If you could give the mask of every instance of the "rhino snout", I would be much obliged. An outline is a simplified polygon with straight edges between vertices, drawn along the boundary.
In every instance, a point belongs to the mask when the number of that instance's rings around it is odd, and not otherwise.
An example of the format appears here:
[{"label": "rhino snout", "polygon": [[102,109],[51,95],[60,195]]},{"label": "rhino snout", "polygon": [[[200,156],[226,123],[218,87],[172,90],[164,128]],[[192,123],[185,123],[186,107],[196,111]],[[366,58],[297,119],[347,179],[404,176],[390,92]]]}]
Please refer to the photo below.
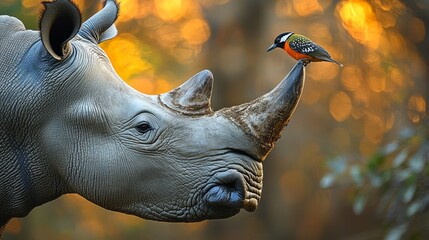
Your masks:
[{"label": "rhino snout", "polygon": [[244,209],[250,212],[256,210],[261,193],[262,183],[250,181],[253,186],[250,185],[242,174],[235,170],[230,170],[215,175],[213,183],[205,195],[208,205],[216,209],[220,208],[225,210],[229,209],[231,215],[238,213],[240,209]]}]

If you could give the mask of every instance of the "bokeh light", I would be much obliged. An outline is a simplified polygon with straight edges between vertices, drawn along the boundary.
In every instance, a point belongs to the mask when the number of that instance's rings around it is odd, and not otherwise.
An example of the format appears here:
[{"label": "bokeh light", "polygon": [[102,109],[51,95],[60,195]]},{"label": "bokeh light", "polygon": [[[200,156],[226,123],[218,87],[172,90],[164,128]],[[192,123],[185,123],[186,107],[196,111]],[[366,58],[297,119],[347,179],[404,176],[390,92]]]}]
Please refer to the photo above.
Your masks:
[{"label": "bokeh light", "polygon": [[367,1],[363,0],[348,0],[340,2],[337,6],[337,11],[342,21],[343,26],[354,39],[360,43],[372,49],[376,49],[380,46],[383,35],[383,30],[380,24],[377,20],[373,8]]},{"label": "bokeh light", "polygon": [[[323,173],[326,159],[343,152],[355,156],[370,157],[394,133],[406,124],[427,125],[428,78],[428,41],[426,13],[429,9],[424,1],[414,4],[404,0],[329,0],[223,1],[207,0],[118,0],[122,9],[116,24],[119,32],[118,36],[101,44],[121,78],[134,88],[149,95],[166,92],[179,85],[195,72],[208,67],[215,75],[213,103],[220,103],[222,107],[249,101],[272,89],[296,63],[279,49],[268,54],[264,51],[279,32],[292,31],[305,35],[326,49],[333,58],[344,64],[343,68],[331,63],[311,63],[306,68],[306,81],[302,98],[291,121],[264,165],[264,193],[258,209],[255,213],[241,213],[227,220],[207,221],[195,224],[171,224],[148,221],[124,214],[107,211],[74,194],[69,195],[36,209],[26,218],[12,220],[6,229],[6,239],[44,239],[48,238],[77,239],[234,239],[242,238],[257,239],[360,239],[361,233],[372,229],[379,223],[367,215],[356,218],[348,207],[344,207],[351,197],[338,194],[337,190],[321,190],[318,183]],[[27,27],[37,29],[37,19],[42,5],[36,0],[2,0],[0,4],[1,12],[21,18]],[[90,16],[102,7],[94,1],[73,0],[84,12],[83,16]]]},{"label": "bokeh light", "polygon": [[352,103],[350,97],[344,92],[337,92],[331,99],[329,106],[329,110],[332,116],[336,121],[340,122],[344,121],[348,119],[352,111]]}]

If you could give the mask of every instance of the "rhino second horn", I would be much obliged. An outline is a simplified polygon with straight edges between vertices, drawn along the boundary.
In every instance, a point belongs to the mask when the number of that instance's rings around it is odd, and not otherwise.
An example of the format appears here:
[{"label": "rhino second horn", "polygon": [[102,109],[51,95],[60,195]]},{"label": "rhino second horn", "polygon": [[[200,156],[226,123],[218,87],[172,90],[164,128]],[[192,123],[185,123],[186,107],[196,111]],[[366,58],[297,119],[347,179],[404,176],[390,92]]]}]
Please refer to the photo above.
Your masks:
[{"label": "rhino second horn", "polygon": [[229,119],[246,132],[257,142],[257,146],[260,156],[266,156],[274,146],[274,144],[280,137],[281,132],[289,121],[299,101],[303,90],[305,79],[305,69],[302,61],[300,60],[283,80],[270,92],[262,96],[251,102],[228,108],[222,109],[219,113]]},{"label": "rhino second horn", "polygon": [[160,101],[166,106],[171,109],[179,112],[186,115],[205,115],[210,114],[213,112],[211,108],[211,96],[213,84],[213,77],[212,73],[208,70],[203,70],[189,79],[185,83],[178,87],[166,93],[159,96]]}]

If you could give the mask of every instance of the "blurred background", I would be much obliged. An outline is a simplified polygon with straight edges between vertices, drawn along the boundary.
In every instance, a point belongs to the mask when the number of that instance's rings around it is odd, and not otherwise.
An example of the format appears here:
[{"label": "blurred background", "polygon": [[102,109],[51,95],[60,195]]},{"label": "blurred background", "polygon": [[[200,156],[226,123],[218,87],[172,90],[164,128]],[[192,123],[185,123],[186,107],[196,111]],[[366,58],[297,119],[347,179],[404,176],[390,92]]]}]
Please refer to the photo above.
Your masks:
[{"label": "blurred background", "polygon": [[[120,34],[112,40],[101,44],[119,75],[129,84],[141,92],[152,94],[165,92],[179,85],[198,71],[208,69],[212,71],[215,79],[212,102],[213,109],[218,109],[252,100],[275,88],[296,62],[279,49],[266,54],[267,49],[279,33],[291,31],[307,36],[330,52],[333,58],[343,63],[343,68],[331,63],[313,63],[306,67],[306,83],[301,101],[291,121],[264,164],[264,189],[259,208],[253,213],[241,212],[230,219],[206,221],[191,224],[154,222],[103,209],[76,195],[70,194],[35,209],[25,218],[11,220],[6,229],[4,239],[375,239],[424,238],[428,236],[427,196],[429,155],[427,106],[429,90],[428,74],[429,58],[429,1],[381,0],[199,0],[119,0],[122,9],[116,24]],[[28,29],[38,30],[38,19],[41,6],[39,0],[1,0],[0,13],[14,16],[22,20]],[[98,1],[74,0],[83,12],[84,20],[100,9],[101,5]],[[405,179],[402,172],[408,169]]]}]

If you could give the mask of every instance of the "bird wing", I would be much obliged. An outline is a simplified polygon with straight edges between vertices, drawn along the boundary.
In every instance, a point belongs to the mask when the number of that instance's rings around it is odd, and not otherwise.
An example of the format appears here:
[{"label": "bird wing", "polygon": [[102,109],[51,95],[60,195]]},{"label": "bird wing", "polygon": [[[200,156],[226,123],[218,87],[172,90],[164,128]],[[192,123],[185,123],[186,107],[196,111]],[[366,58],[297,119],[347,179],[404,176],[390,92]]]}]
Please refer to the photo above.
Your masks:
[{"label": "bird wing", "polygon": [[291,49],[300,53],[308,55],[312,57],[327,61],[332,61],[331,57],[327,51],[313,42],[308,38],[304,36],[300,35],[297,38],[290,42],[290,47]]}]

